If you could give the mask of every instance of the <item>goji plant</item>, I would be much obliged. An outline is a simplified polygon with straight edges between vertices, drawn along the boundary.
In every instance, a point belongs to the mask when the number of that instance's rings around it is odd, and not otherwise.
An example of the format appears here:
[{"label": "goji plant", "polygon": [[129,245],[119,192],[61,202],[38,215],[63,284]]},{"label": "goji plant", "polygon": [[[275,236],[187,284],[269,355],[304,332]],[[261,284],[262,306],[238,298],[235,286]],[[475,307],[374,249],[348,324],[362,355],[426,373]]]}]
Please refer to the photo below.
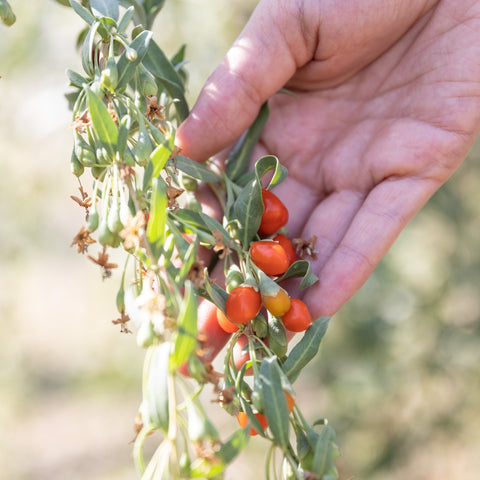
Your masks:
[{"label": "goji plant", "polygon": [[[266,478],[305,479],[337,479],[334,461],[337,455],[333,430],[323,418],[310,425],[300,411],[293,385],[304,367],[316,355],[330,318],[312,319],[306,305],[286,292],[283,281],[297,277],[300,291],[317,282],[302,246],[309,243],[296,238],[300,259],[287,235],[288,209],[271,190],[285,179],[288,173],[275,156],[258,158],[253,169],[248,170],[252,149],[268,117],[268,104],[264,105],[253,125],[233,150],[223,171],[211,162],[200,164],[182,155],[175,145],[175,129],[190,113],[185,96],[185,46],[169,59],[154,39],[150,29],[165,0],[69,0],[69,5],[86,23],[78,38],[83,72],[67,71],[71,89],[67,96],[73,113],[71,169],[79,182],[79,194],[71,197],[85,210],[85,222],[71,244],[101,267],[104,278],[119,266],[110,260],[110,249],[119,249],[125,256],[116,303],[122,332],[135,331],[137,344],[146,350],[137,434],[133,448],[135,464],[141,479],[221,478],[228,464],[242,451],[251,435],[260,435],[266,441]],[[224,350],[223,371],[217,372],[204,354],[205,339],[197,324],[197,310],[200,298],[213,304],[220,327],[231,336]],[[199,394],[207,384],[213,384],[215,399],[232,418],[232,434],[222,440],[200,401]],[[204,213],[194,194],[201,182],[215,193],[223,211],[220,221]],[[155,453],[147,460],[143,451],[145,438],[157,430],[162,435]],[[7,1],[0,0],[0,14],[9,24],[15,20]],[[296,345],[288,351],[288,332],[305,332]],[[207,266],[198,258],[199,249],[210,249],[213,258]],[[216,263],[222,262],[225,282],[211,277]],[[99,245],[96,257],[88,253]]]}]

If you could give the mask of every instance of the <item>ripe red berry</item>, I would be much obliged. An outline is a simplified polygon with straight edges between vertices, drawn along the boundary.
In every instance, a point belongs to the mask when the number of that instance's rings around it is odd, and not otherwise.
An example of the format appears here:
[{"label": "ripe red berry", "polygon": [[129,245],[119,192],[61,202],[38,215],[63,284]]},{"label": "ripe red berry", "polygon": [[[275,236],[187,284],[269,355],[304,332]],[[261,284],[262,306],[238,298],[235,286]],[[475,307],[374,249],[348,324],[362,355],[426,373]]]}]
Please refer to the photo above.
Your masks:
[{"label": "ripe red berry", "polygon": [[260,226],[258,232],[265,235],[271,235],[287,224],[289,216],[287,209],[281,200],[274,194],[270,191],[262,188],[262,198],[264,206],[264,211],[262,215]]},{"label": "ripe red berry", "polygon": [[219,308],[217,308],[216,315],[219,326],[226,332],[229,333],[234,333],[239,330],[239,327],[235,324],[231,322]]},{"label": "ripe red berry", "polygon": [[290,301],[290,309],[281,318],[284,325],[287,330],[294,332],[300,332],[306,330],[311,324],[312,320],[311,315],[305,303],[298,299],[292,298]]},{"label": "ripe red berry", "polygon": [[294,263],[297,259],[297,255],[295,250],[289,238],[286,236],[282,234],[278,234],[272,239],[275,241],[279,243],[284,249],[286,253],[289,260],[290,265]]},{"label": "ripe red berry", "polygon": [[[237,416],[237,419],[241,427],[242,428],[246,428],[245,427],[248,423],[248,418],[245,412],[239,412]],[[265,416],[259,413],[255,413],[255,416],[260,423],[264,431],[267,428],[268,424],[267,420]],[[254,436],[258,434],[251,426],[249,433],[250,436]]]},{"label": "ripe red berry", "polygon": [[267,275],[278,276],[283,274],[288,268],[290,263],[287,255],[283,247],[279,243],[269,240],[265,240],[263,241],[256,241],[251,244],[250,249],[250,256],[254,264]]},{"label": "ripe red berry", "polygon": [[226,301],[225,312],[229,321],[236,324],[243,324],[252,320],[259,313],[262,304],[260,293],[252,287],[248,285],[242,285],[233,289],[230,293]]}]

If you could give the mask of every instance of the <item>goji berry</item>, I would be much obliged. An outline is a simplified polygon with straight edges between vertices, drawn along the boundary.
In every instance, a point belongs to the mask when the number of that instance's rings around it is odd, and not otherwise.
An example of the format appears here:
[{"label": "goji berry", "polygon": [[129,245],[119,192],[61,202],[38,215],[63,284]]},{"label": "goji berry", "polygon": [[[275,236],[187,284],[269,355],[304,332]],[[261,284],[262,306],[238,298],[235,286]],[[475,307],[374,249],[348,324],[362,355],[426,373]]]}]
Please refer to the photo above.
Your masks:
[{"label": "goji berry", "polygon": [[289,265],[293,264],[297,259],[297,255],[295,250],[289,238],[286,236],[282,234],[278,234],[272,239],[275,241],[279,243],[284,249],[286,253],[289,260]]},{"label": "goji berry", "polygon": [[289,217],[288,210],[280,199],[270,191],[262,188],[262,198],[264,206],[264,211],[261,218],[260,226],[258,232],[265,235],[270,235],[276,232],[281,228],[286,225]]},{"label": "goji berry", "polygon": [[287,292],[280,287],[276,295],[262,295],[262,300],[264,305],[269,312],[273,315],[279,317],[283,316],[290,308],[290,298]]},{"label": "goji berry", "polygon": [[216,314],[218,323],[223,330],[228,333],[234,333],[239,330],[239,327],[235,324],[230,321],[229,320],[223,312],[218,307],[217,310]]},{"label": "goji berry", "polygon": [[278,276],[283,274],[289,268],[289,260],[283,247],[278,243],[271,240],[264,240],[262,241],[256,241],[251,244],[250,249],[250,256],[254,264],[263,271],[266,275]]},{"label": "goji berry", "polygon": [[306,330],[311,324],[312,319],[309,311],[305,303],[298,299],[292,298],[290,301],[291,305],[289,311],[281,317],[283,323],[286,329],[293,332],[300,332]]},{"label": "goji berry", "polygon": [[240,285],[232,290],[229,295],[226,302],[225,311],[228,320],[236,324],[243,324],[253,320],[259,312],[261,308],[261,294],[251,286],[247,285]]},{"label": "goji berry", "polygon": [[[245,428],[248,423],[248,418],[245,412],[239,412],[237,416],[237,419],[239,424],[241,428]],[[254,413],[255,416],[261,425],[263,430],[267,429],[268,424],[267,420],[265,416],[259,413]],[[256,430],[252,427],[251,426],[249,433],[250,436],[254,436],[258,434]]]}]

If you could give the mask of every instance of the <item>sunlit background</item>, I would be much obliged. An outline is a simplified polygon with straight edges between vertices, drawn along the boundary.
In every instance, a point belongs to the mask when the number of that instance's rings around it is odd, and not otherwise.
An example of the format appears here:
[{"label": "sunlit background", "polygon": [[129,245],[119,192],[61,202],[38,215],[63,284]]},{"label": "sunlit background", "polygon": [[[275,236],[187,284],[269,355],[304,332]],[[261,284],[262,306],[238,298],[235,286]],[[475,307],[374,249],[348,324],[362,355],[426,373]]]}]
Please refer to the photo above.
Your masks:
[{"label": "sunlit background", "polygon": [[[143,356],[132,335],[124,335],[111,322],[115,317],[116,279],[103,281],[97,268],[69,246],[83,220],[82,212],[69,197],[79,187],[69,170],[72,134],[68,127],[71,120],[63,95],[67,88],[65,68],[80,69],[74,40],[83,23],[70,10],[52,1],[11,0],[18,21],[11,29],[0,24],[0,367],[0,478],[15,480],[119,480],[136,478],[131,455],[134,419],[140,400],[140,380]],[[480,211],[480,146],[476,145],[469,158],[407,228],[359,294],[332,321],[317,360],[298,381],[298,402],[312,420],[326,416],[335,428],[341,453],[339,464],[341,479],[392,480],[408,479],[421,480],[477,480],[480,469]],[[155,37],[169,55],[183,43],[188,44],[190,103],[244,24],[256,1],[250,0],[169,0],[155,27]],[[225,477],[231,480],[263,477],[263,443],[254,438],[246,452]],[[220,410],[215,413],[223,437],[234,429],[233,420]]]}]

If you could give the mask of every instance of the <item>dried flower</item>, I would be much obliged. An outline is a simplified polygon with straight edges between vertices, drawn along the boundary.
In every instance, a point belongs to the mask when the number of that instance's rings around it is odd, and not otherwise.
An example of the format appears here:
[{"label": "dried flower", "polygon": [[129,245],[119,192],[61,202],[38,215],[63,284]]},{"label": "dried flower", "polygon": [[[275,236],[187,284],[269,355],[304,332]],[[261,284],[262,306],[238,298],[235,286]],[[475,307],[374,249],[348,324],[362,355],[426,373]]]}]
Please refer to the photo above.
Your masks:
[{"label": "dried flower", "polygon": [[303,259],[310,256],[313,260],[317,259],[317,253],[318,253],[315,249],[315,245],[317,238],[315,235],[312,235],[308,241],[301,238],[295,238],[291,241],[294,247],[299,258]]},{"label": "dried flower", "polygon": [[179,207],[177,200],[177,198],[186,190],[172,186],[171,176],[167,176],[166,181],[168,185],[167,193],[168,201],[168,208],[173,209],[178,209]]},{"label": "dried flower", "polygon": [[146,118],[151,121],[157,118],[162,119],[160,120],[165,120],[165,117],[162,112],[164,110],[164,106],[158,105],[156,96],[152,96],[150,97],[146,97],[147,103],[147,107]]},{"label": "dried flower", "polygon": [[216,230],[215,229],[212,233],[214,238],[215,244],[214,242],[213,250],[215,253],[219,253],[219,258],[221,259],[225,258],[225,256],[230,254],[231,253],[231,249],[225,243],[224,238],[220,231]]},{"label": "dried flower", "polygon": [[187,273],[187,278],[191,281],[196,289],[200,288],[204,285],[205,281],[205,277],[204,273],[205,265],[202,260],[196,260],[192,266],[188,274]]},{"label": "dried flower", "polygon": [[77,245],[77,253],[84,253],[88,250],[88,246],[96,242],[95,240],[90,237],[90,233],[86,227],[82,226],[80,230],[74,238],[70,246]]},{"label": "dried flower", "polygon": [[86,256],[92,261],[101,267],[103,271],[102,275],[103,279],[109,278],[111,275],[111,270],[118,267],[118,265],[114,263],[109,263],[108,260],[109,256],[106,252],[107,248],[108,247],[104,246],[102,252],[98,252],[96,259],[90,255]]},{"label": "dried flower", "polygon": [[120,328],[121,333],[133,333],[126,327],[126,323],[130,321],[130,319],[128,315],[126,315],[124,311],[123,312],[122,310],[121,315],[118,319],[112,320],[113,325],[121,325],[121,330]]},{"label": "dried flower", "polygon": [[74,121],[70,124],[70,128],[74,129],[77,133],[81,134],[86,132],[87,127],[91,126],[92,124],[91,119],[90,119],[88,114],[88,110],[84,110],[80,115],[76,115]]}]

